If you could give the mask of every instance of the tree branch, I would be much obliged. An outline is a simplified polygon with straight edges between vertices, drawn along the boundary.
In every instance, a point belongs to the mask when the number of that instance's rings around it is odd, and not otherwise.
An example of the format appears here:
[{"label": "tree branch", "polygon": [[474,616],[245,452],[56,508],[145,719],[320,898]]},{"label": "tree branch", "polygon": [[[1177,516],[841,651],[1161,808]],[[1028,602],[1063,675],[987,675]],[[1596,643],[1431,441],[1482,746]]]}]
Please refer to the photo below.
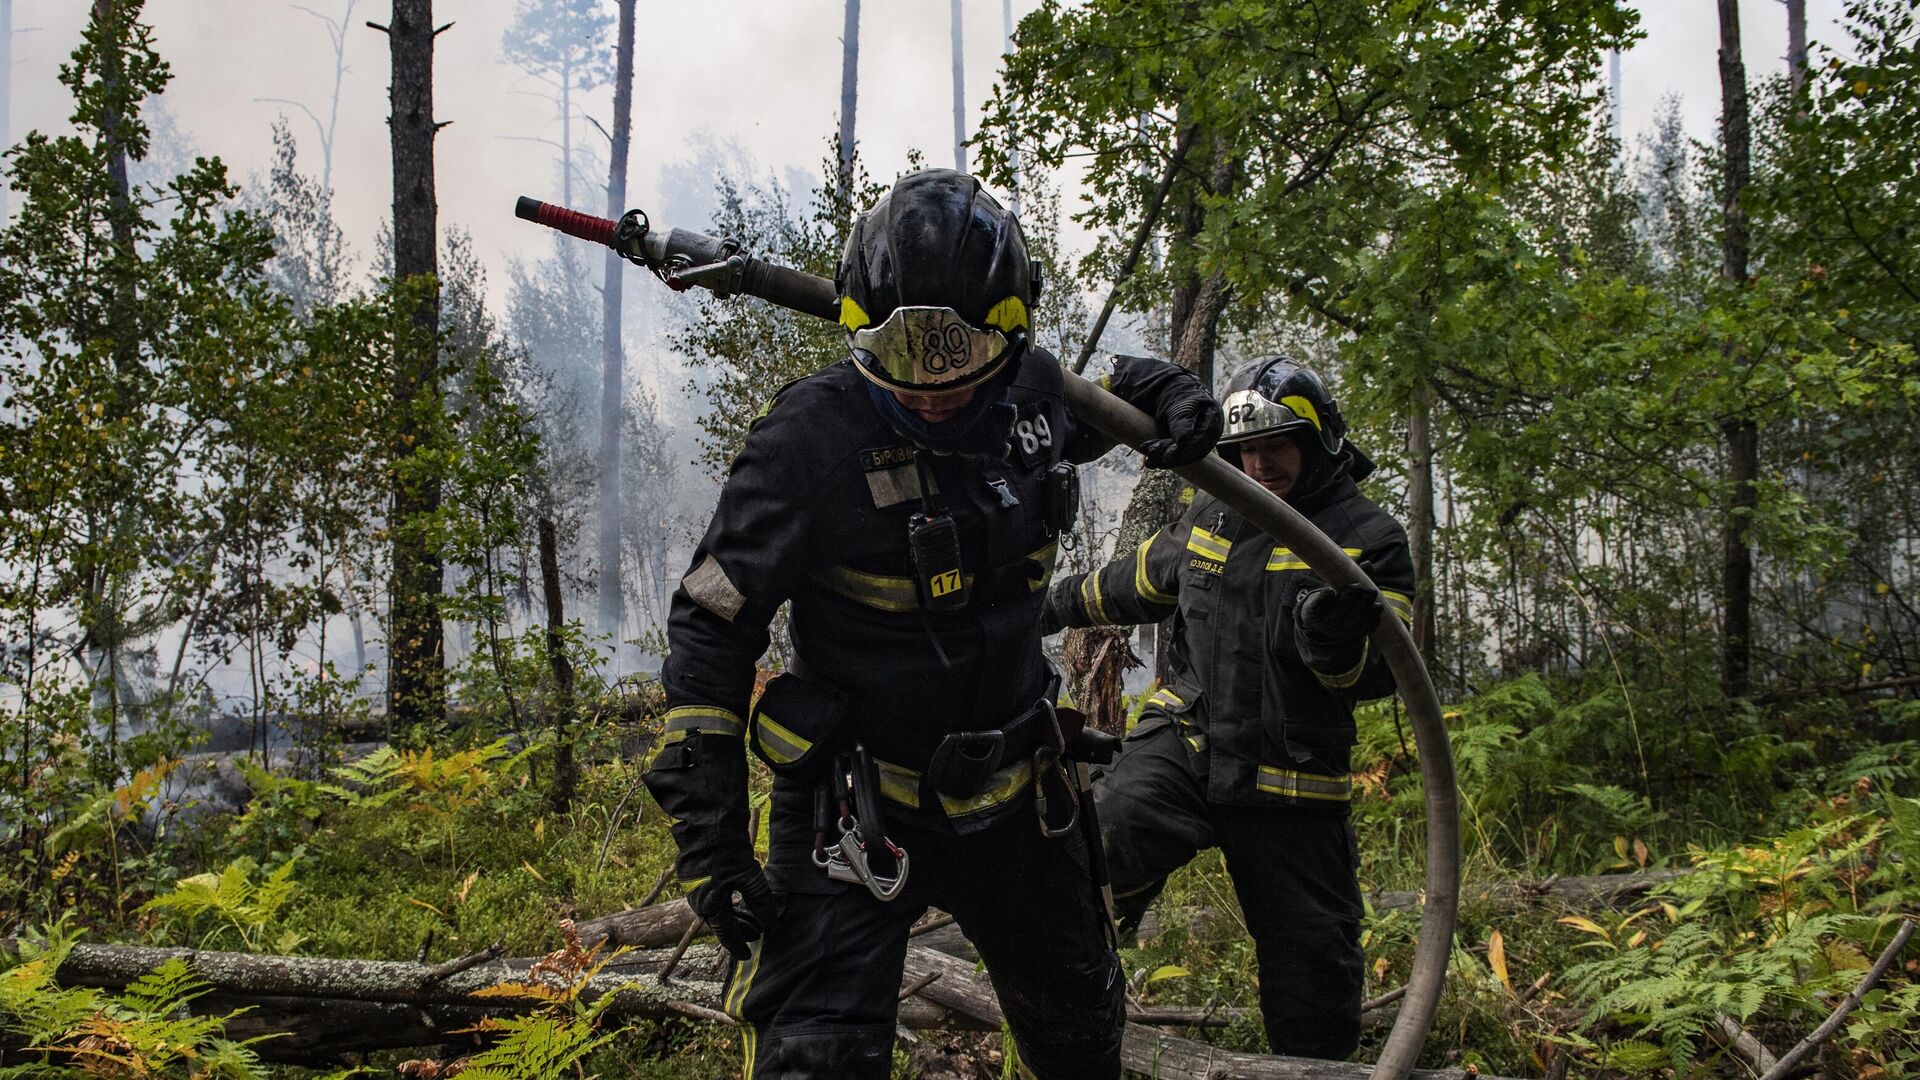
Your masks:
[{"label": "tree branch", "polygon": [[1784,1055],[1761,1076],[1760,1080],[1784,1080],[1800,1063],[1838,1030],[1847,1018],[1861,1003],[1861,998],[1878,983],[1914,934],[1915,921],[1904,918],[1901,928],[1864,977],[1825,1021]]}]

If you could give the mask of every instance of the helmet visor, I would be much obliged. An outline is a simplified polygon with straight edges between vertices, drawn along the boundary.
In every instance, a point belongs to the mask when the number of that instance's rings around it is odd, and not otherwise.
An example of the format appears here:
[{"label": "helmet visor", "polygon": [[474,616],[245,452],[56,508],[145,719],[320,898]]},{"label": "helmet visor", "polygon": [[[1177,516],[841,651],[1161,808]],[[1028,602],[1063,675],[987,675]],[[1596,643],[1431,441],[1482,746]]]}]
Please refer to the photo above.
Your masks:
[{"label": "helmet visor", "polygon": [[1012,351],[1013,343],[1000,330],[975,328],[960,317],[953,309],[944,307],[910,306],[896,308],[882,324],[849,331],[849,342],[856,361],[868,377],[891,389],[930,394],[954,391],[979,383],[998,369]]},{"label": "helmet visor", "polygon": [[1289,396],[1279,401],[1271,400],[1255,389],[1234,390],[1223,404],[1226,420],[1224,431],[1218,441],[1222,443],[1235,443],[1268,434],[1308,427],[1320,432],[1321,424],[1317,410],[1303,397]]}]

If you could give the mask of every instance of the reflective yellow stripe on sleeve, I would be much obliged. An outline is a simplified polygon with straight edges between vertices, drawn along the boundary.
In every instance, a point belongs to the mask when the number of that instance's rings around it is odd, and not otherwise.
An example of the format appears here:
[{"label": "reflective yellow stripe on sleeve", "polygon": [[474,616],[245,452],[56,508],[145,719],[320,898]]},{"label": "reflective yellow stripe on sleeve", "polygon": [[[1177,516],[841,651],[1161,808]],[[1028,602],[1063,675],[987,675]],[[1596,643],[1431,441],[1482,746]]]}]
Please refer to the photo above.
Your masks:
[{"label": "reflective yellow stripe on sleeve", "polygon": [[1279,796],[1330,801],[1351,801],[1351,774],[1336,775],[1313,774],[1261,764],[1258,770],[1257,786],[1261,791]]},{"label": "reflective yellow stripe on sleeve", "polygon": [[810,741],[780,724],[764,711],[755,711],[754,724],[759,747],[777,763],[784,765],[798,760],[811,750],[813,745]]},{"label": "reflective yellow stripe on sleeve", "polygon": [[666,714],[662,741],[662,745],[673,743],[694,734],[713,734],[739,736],[744,733],[744,725],[738,716],[730,711],[713,706],[690,705],[674,708]]},{"label": "reflective yellow stripe on sleeve", "polygon": [[1149,696],[1146,701],[1146,705],[1157,705],[1180,709],[1186,708],[1187,703],[1170,689],[1162,687]]},{"label": "reflective yellow stripe on sleeve", "polygon": [[1413,609],[1411,598],[1404,594],[1395,591],[1382,589],[1381,596],[1387,607],[1393,611],[1404,622],[1411,625],[1413,618]]},{"label": "reflective yellow stripe on sleeve", "polygon": [[1136,553],[1134,583],[1136,593],[1142,598],[1150,602],[1161,604],[1174,604],[1177,598],[1168,595],[1155,588],[1149,579],[1147,561],[1149,553],[1154,537],[1150,536],[1138,546]]},{"label": "reflective yellow stripe on sleeve", "polygon": [[1099,586],[1100,572],[1097,570],[1084,575],[1079,591],[1080,601],[1092,625],[1110,625],[1112,620],[1105,607],[1104,596]]},{"label": "reflective yellow stripe on sleeve", "polygon": [[[1305,570],[1311,569],[1307,563],[1294,554],[1289,548],[1276,546],[1270,553],[1266,567],[1267,571]],[[1357,559],[1365,552],[1359,548],[1343,548],[1344,553],[1351,558]]]}]

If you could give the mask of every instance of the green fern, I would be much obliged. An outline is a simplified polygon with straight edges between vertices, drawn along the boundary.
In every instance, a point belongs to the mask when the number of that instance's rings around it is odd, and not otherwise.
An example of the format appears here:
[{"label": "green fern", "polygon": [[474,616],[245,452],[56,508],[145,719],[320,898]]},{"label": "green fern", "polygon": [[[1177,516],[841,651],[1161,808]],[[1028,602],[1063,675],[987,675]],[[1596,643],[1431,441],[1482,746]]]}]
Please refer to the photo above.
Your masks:
[{"label": "green fern", "polygon": [[469,1080],[543,1080],[568,1073],[588,1055],[613,1037],[612,1032],[600,1032],[589,1022],[573,1016],[537,1014],[488,1021],[487,1030],[501,1034],[499,1041],[487,1049],[466,1059],[460,1075]]},{"label": "green fern", "polygon": [[[148,901],[138,910],[158,912],[182,920],[190,926],[203,916],[212,914],[220,923],[200,940],[203,946],[224,928],[231,928],[250,952],[261,948],[264,930],[291,900],[300,886],[292,877],[299,852],[261,881],[254,880],[260,866],[251,857],[241,856],[218,873],[204,873],[180,880],[173,891]],[[285,953],[297,944],[299,939],[283,939],[277,943]]]},{"label": "green fern", "polygon": [[46,941],[22,941],[18,962],[0,974],[0,1029],[30,1052],[32,1060],[0,1068],[0,1079],[72,1076],[76,1072],[132,1078],[186,1078],[213,1080],[266,1080],[266,1068],[250,1045],[259,1039],[236,1041],[223,1038],[222,1031],[238,1013],[192,1016],[186,1006],[208,990],[182,959],[174,958],[114,995],[100,989],[60,987],[53,976],[74,944],[57,926]]},{"label": "green fern", "polygon": [[1588,1004],[1586,1022],[1626,1025],[1633,1040],[1657,1039],[1665,1051],[1665,1064],[1683,1072],[1697,1050],[1699,1038],[1720,1013],[1744,1021],[1771,1006],[1812,1005],[1814,992],[1836,986],[1854,977],[1851,971],[1835,969],[1828,943],[1855,925],[1872,921],[1859,916],[1831,914],[1793,919],[1783,933],[1756,944],[1752,935],[1727,935],[1705,923],[1682,924],[1664,939],[1569,968],[1564,979],[1567,994]]}]

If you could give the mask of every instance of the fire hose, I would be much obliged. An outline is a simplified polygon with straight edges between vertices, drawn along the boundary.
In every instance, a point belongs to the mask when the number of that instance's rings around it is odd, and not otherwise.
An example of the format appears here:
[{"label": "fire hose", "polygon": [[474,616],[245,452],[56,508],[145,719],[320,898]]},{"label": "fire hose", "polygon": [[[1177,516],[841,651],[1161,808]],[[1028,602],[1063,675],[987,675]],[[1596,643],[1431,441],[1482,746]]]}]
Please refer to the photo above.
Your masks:
[{"label": "fire hose", "polygon": [[[1400,618],[1382,618],[1372,639],[1386,657],[1415,732],[1427,814],[1426,884],[1422,919],[1406,996],[1374,1069],[1374,1080],[1405,1080],[1415,1064],[1442,993],[1457,918],[1459,881],[1458,798],[1453,762],[1439,700],[1407,626]],[[516,205],[516,216],[609,248],[651,271],[676,292],[698,285],[721,297],[748,294],[793,310],[831,320],[838,318],[838,294],[831,280],[754,257],[733,240],[676,228],[660,233],[641,211],[631,210],[617,222],[524,197]],[[1216,455],[1174,470],[1289,547],[1325,582],[1337,587],[1369,580],[1341,548],[1290,506]],[[1091,382],[1063,369],[1066,403],[1076,419],[1135,449],[1158,434],[1154,420]]]}]

